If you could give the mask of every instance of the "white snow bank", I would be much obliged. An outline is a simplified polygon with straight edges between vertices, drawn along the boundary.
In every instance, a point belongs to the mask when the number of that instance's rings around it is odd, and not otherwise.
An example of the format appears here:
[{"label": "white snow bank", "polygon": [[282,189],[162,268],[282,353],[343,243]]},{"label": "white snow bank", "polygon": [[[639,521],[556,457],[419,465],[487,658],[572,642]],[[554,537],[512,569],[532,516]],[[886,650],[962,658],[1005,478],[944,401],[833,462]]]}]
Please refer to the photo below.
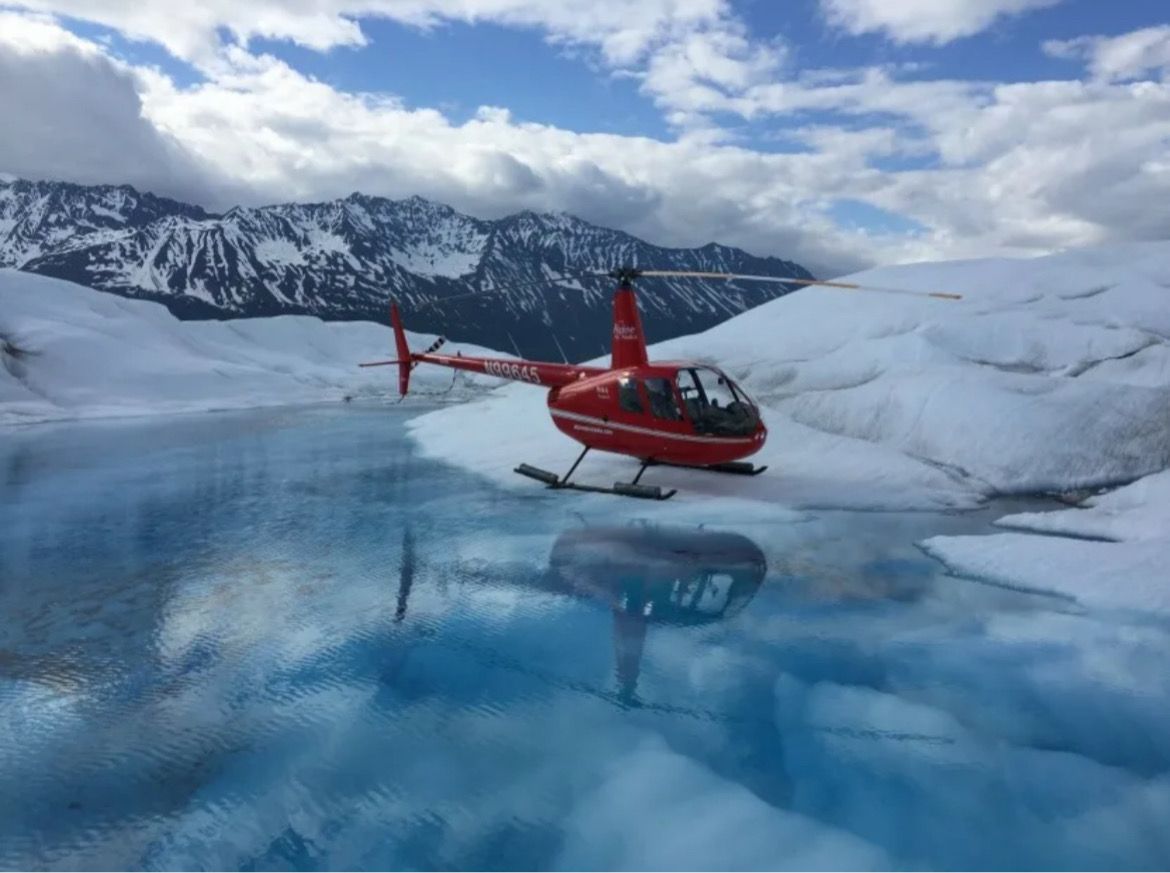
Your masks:
[{"label": "white snow bank", "polygon": [[[1170,612],[1170,471],[1165,471],[1085,502],[1085,507],[1045,513],[1028,513],[1006,516],[996,523],[1004,527],[1043,533],[1053,536],[1009,534],[986,537],[934,537],[922,546],[957,572],[1006,585],[1052,591],[1070,596],[1083,604]],[[1091,538],[1096,541],[1071,539],[1067,537]]]},{"label": "white snow bank", "polygon": [[1083,507],[1054,512],[1009,515],[996,522],[1000,526],[1025,530],[1115,541],[1142,541],[1170,539],[1170,470],[1141,479],[1130,485],[1085,501]]},{"label": "white snow bank", "polygon": [[[653,359],[699,358],[719,363],[761,402],[770,433],[768,444],[755,460],[772,468],[756,480],[732,480],[675,470],[650,472],[647,479],[703,495],[730,493],[795,504],[894,507],[963,506],[983,496],[1108,486],[1161,470],[1170,465],[1170,243],[1146,243],[1087,250],[1031,260],[1000,259],[882,268],[850,277],[865,284],[963,293],[962,302],[811,287],[760,307],[701,334],[656,345]],[[546,421],[543,394],[518,385],[472,406],[438,411],[412,422],[425,451],[504,481],[515,481],[510,469],[520,460],[559,471],[567,469],[577,450]],[[590,458],[581,468],[583,479],[605,482],[630,475],[632,460]],[[468,420],[476,424],[474,439],[463,437]]]},{"label": "white snow bank", "polygon": [[1115,608],[1170,613],[1170,539],[1152,540],[1127,543],[1111,543],[1013,533],[989,536],[934,537],[922,543],[923,549],[958,574],[1012,587],[1065,594],[1088,608]]},{"label": "white snow bank", "polygon": [[[359,369],[358,362],[392,358],[394,345],[390,328],[370,323],[327,323],[306,315],[230,321],[179,321],[160,304],[121,298],[55,279],[0,269],[0,338],[25,351],[23,355],[0,352],[0,424],[67,418],[147,414],[335,400],[348,396],[396,397],[396,367]],[[428,368],[412,374],[414,397],[426,401],[452,384],[452,373]],[[493,379],[460,375],[457,396],[468,397],[500,382]],[[426,347],[434,336],[411,335],[412,347]],[[484,352],[474,347],[455,345],[470,354]]]},{"label": "white snow bank", "polygon": [[1084,507],[1051,512],[1008,515],[996,522],[1003,527],[1049,535],[1006,534],[988,537],[935,537],[922,544],[925,550],[959,573],[1010,586],[1051,591],[1069,596],[1086,606],[1128,608],[1170,613],[1170,473],[1166,470],[1109,493],[1085,501]]}]

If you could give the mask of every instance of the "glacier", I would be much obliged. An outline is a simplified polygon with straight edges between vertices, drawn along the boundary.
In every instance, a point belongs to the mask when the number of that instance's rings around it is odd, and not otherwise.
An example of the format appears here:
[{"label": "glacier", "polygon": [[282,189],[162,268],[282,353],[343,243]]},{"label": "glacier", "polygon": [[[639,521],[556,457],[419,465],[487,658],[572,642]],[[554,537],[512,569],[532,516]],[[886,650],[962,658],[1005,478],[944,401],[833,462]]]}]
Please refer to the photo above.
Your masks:
[{"label": "glacier", "polygon": [[[1170,242],[1112,245],[1027,260],[993,259],[880,268],[848,277],[848,281],[875,286],[962,294],[960,302],[817,287],[780,298],[699,334],[654,345],[651,359],[695,359],[718,363],[759,400],[770,432],[768,444],[753,460],[770,466],[768,474],[746,481],[681,470],[651,471],[646,480],[681,489],[675,500],[705,501],[727,497],[799,508],[833,506],[876,509],[959,509],[1002,495],[1054,494],[1072,500],[1159,474],[1170,465]],[[1021,588],[1054,591],[1098,605],[1164,610],[1170,607],[1168,500],[1166,488],[1143,483],[1118,498],[1145,534],[1136,542],[1094,543],[1037,535],[1037,531],[1078,535],[1083,512],[1106,516],[1114,504],[1104,501],[1049,523],[1028,523],[1034,533],[931,539],[922,547],[959,573]],[[464,408],[433,411],[410,423],[422,451],[520,488],[510,470],[519,459],[552,470],[566,470],[577,452],[542,415],[543,396],[512,384]],[[633,461],[608,456],[587,459],[577,476],[606,483],[627,478]],[[480,439],[466,440],[457,424],[474,415]]]},{"label": "glacier", "polygon": [[[565,470],[578,450],[548,423],[543,392],[491,379],[420,367],[412,380],[420,396],[392,407],[394,369],[358,370],[354,363],[393,355],[388,328],[288,316],[232,322],[178,322],[162,307],[19,272],[0,272],[0,482],[0,649],[16,654],[0,683],[0,710],[13,715],[0,742],[0,769],[20,791],[0,792],[0,862],[15,867],[766,868],[1162,868],[1170,857],[1166,658],[1170,488],[1167,464],[1170,244],[1151,244],[1067,253],[1044,259],[907,266],[862,275],[875,283],[964,293],[957,303],[809,288],[703,334],[655,347],[655,357],[703,356],[724,366],[761,401],[770,432],[764,476],[748,479],[657,468],[646,477],[683,490],[664,504],[548,492],[510,473],[520,459]],[[768,580],[732,620],[684,627],[659,618],[640,643],[624,639],[606,575],[591,596],[553,587],[545,576],[555,550],[585,526],[737,529],[766,555]],[[604,482],[629,475],[632,460],[590,456],[580,475]],[[640,661],[636,703],[612,691],[618,663],[633,650]],[[281,404],[290,408],[183,417],[158,414]],[[1036,511],[1055,502],[992,497],[1057,492],[1068,508]]]},{"label": "glacier", "polygon": [[1107,608],[1149,609],[1170,615],[1170,584],[1167,580],[1170,563],[1170,471],[1163,471],[1101,496],[1090,497],[1078,507],[1054,512],[1011,514],[998,520],[999,526],[1047,536],[1018,533],[973,537],[933,537],[922,543],[925,550],[955,572],[1000,583],[1043,590],[1057,590],[1086,605]]},{"label": "glacier", "polygon": [[[1067,512],[1003,521],[1015,531],[992,536],[931,538],[922,547],[956,572],[1001,584],[1059,592],[1087,603],[1165,610],[1167,586],[1160,570],[1170,553],[1166,489],[1157,477],[1170,465],[1170,243],[1110,245],[1027,260],[995,259],[879,268],[849,278],[862,284],[960,293],[960,302],[815,287],[780,298],[704,332],[654,345],[652,358],[716,361],[760,400],[771,437],[755,460],[770,466],[768,474],[748,480],[683,470],[651,470],[647,479],[681,489],[671,513],[696,503],[769,511],[826,507],[890,510],[960,510],[1002,495],[1054,494],[1076,503],[1104,489],[1139,484]],[[326,323],[302,315],[229,322],[180,322],[156,304],[101,295],[57,280],[0,270],[0,333],[30,354],[4,357],[0,375],[0,423],[384,397],[392,393],[392,372],[356,369],[359,360],[390,357],[391,333],[379,325]],[[421,366],[414,375],[420,401],[433,394],[471,402],[424,413],[409,424],[421,454],[465,467],[514,490],[533,487],[511,472],[520,460],[553,470],[566,470],[579,449],[556,432],[545,412],[544,392],[483,377],[459,377],[455,391],[448,372]],[[608,483],[629,476],[632,460],[611,456],[589,457],[578,474],[586,481]],[[424,348],[433,337],[412,334],[412,347]]]},{"label": "glacier", "polygon": [[[179,321],[161,304],[107,295],[64,281],[11,270],[0,270],[0,342],[6,340],[17,354],[0,351],[0,425],[67,419],[159,414],[386,397],[395,368],[358,369],[357,363],[393,358],[394,341],[390,328],[366,322],[323,322],[315,317],[291,315],[230,321]],[[502,384],[492,377],[428,370],[416,372],[413,383],[419,390],[408,402],[470,397]],[[411,346],[424,348],[436,339],[434,335],[411,333]],[[455,342],[447,347],[468,354],[484,354],[487,350]]]}]

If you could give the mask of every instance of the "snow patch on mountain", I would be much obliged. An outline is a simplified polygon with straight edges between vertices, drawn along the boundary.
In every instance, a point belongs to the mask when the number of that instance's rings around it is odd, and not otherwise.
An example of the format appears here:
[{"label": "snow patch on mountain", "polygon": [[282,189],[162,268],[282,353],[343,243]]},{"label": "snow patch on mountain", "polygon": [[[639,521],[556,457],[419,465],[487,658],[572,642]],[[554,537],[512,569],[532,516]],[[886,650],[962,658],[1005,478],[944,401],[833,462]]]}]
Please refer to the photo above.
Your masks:
[{"label": "snow patch on mountain", "polygon": [[480,251],[461,251],[442,244],[423,243],[410,250],[395,250],[392,254],[393,259],[404,268],[416,274],[430,277],[439,276],[453,278],[464,276],[474,271],[479,261]]},{"label": "snow patch on mountain", "polygon": [[266,239],[257,243],[254,250],[257,259],[263,263],[273,265],[304,266],[305,259],[299,248],[294,244],[287,240]]}]

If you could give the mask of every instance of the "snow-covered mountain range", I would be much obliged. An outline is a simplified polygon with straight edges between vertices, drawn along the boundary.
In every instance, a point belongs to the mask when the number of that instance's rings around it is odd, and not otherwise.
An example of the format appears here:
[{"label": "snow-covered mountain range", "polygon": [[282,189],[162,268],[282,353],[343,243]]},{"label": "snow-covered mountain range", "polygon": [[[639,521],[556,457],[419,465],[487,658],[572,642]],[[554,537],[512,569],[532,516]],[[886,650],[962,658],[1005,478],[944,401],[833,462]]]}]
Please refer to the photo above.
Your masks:
[{"label": "snow-covered mountain range", "polygon": [[[532,283],[580,271],[603,270],[622,265],[811,277],[807,270],[794,263],[712,243],[697,249],[670,249],[650,245],[626,233],[599,227],[568,215],[525,212],[494,221],[483,221],[418,197],[397,201],[357,194],[326,203],[234,208],[221,215],[131,188],[0,180],[0,265],[55,277],[117,294],[162,302],[180,318],[227,318],[307,313],[329,320],[384,320],[391,297],[403,303],[411,328],[531,356],[576,360],[600,354],[608,347],[612,280],[587,278],[557,287]],[[646,280],[639,291],[648,336],[653,341],[697,332],[790,290],[777,284]],[[454,296],[524,285],[518,290],[441,302]]]}]

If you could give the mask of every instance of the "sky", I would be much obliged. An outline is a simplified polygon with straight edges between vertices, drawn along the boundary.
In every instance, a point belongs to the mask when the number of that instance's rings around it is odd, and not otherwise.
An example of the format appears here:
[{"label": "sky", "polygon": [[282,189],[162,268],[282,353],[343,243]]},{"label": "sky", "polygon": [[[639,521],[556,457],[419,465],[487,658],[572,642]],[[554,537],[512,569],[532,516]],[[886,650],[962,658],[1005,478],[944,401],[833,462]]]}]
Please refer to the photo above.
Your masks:
[{"label": "sky", "polygon": [[357,191],[396,198],[420,195],[487,219],[522,210],[565,211],[665,246],[693,246],[715,241],[798,261],[822,276],[880,264],[993,256],[1033,256],[1072,247],[1170,237],[1170,5],[1158,0],[393,0],[0,0],[0,171],[26,178],[131,185],[219,210],[238,204],[328,200]]}]

